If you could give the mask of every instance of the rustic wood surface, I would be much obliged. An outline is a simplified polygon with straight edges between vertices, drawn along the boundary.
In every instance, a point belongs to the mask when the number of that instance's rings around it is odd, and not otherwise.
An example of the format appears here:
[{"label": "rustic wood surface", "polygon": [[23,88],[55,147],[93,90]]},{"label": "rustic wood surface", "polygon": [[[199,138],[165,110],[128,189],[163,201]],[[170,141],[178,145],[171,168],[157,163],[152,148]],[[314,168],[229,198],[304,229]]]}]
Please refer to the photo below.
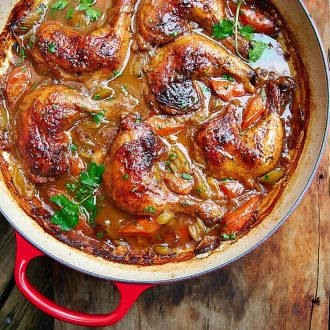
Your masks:
[{"label": "rustic wood surface", "polygon": [[[330,151],[328,146],[313,183],[297,210],[272,237],[253,252],[226,268],[193,280],[155,287],[144,293],[123,320],[112,329],[185,329],[189,328],[204,329],[329,329],[330,263],[330,240],[329,205],[330,198],[329,164]],[[32,263],[29,270],[29,278],[44,294],[61,304],[77,310],[89,312],[107,312],[114,309],[119,299],[118,293],[111,283],[86,276],[66,268],[46,258],[41,258]],[[13,273],[15,246],[13,231],[4,219],[0,218],[0,329],[21,329],[42,330],[46,329],[67,330],[86,329],[52,319],[35,308],[23,297],[14,284]],[[304,0],[318,25],[326,49],[330,49],[329,30],[330,0]]]}]

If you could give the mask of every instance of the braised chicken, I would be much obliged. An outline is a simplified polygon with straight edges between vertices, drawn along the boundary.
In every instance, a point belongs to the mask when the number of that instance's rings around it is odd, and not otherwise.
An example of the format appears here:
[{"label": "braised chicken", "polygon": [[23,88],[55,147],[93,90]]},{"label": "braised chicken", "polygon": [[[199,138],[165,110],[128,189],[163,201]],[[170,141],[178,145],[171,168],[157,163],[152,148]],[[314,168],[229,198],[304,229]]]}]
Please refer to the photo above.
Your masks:
[{"label": "braised chicken", "polygon": [[282,150],[284,133],[280,115],[284,107],[291,98],[295,85],[292,79],[288,77],[282,77],[278,78],[271,78],[268,82],[265,88],[265,110],[261,117],[255,124],[243,131],[240,124],[239,118],[236,112],[237,107],[230,103],[225,110],[214,118],[202,126],[196,135],[195,146],[195,151],[198,158],[204,160],[213,176],[219,179],[228,178],[233,178],[238,180],[247,181],[257,178],[273,170],[279,162]]},{"label": "braised chicken", "polygon": [[76,156],[74,158],[69,148],[70,136],[68,132],[75,123],[79,120],[100,112],[105,111],[105,117],[114,120],[133,110],[133,107],[129,107],[129,103],[121,101],[121,105],[126,105],[125,109],[119,108],[117,102],[97,102],[88,98],[84,98],[81,93],[63,85],[52,85],[50,86],[44,86],[31,93],[27,94],[20,104],[18,111],[18,146],[27,166],[29,174],[33,182],[40,183],[56,180],[55,178],[68,172],[72,166],[76,166],[79,161]]},{"label": "braised chicken", "polygon": [[[79,73],[92,72],[96,70],[102,70],[102,75],[110,77],[114,71],[120,69],[125,59],[129,45],[131,20],[133,7],[133,0],[115,0],[113,6],[108,12],[108,16],[105,25],[92,31],[90,34],[80,33],[75,30],[55,21],[48,21],[41,24],[37,30],[36,35],[36,40],[32,50],[32,54],[37,63],[41,64],[50,68],[53,72],[65,74],[65,72],[81,74]],[[75,76],[70,76],[71,80]]]},{"label": "braised chicken", "polygon": [[204,106],[203,101],[203,95],[195,81],[198,80],[203,80],[207,83],[209,78],[228,74],[244,84],[246,90],[253,92],[256,76],[255,72],[251,67],[229,52],[219,44],[199,35],[190,35],[178,39],[172,43],[163,47],[152,60],[147,71],[147,79],[154,98],[160,105],[163,111],[170,114],[184,114],[199,109]]},{"label": "braised chicken", "polygon": [[[178,37],[187,32],[190,32],[198,26],[202,27],[212,33],[215,25],[220,23],[223,19],[232,18],[236,13],[237,3],[233,1],[217,0],[188,1],[182,0],[143,0],[137,15],[137,22],[140,34],[144,41],[156,45],[161,45],[172,42]],[[242,4],[240,9],[241,13],[241,24],[252,28],[255,32],[269,34],[276,34],[279,30],[271,17],[263,12],[260,8],[260,4],[250,4],[248,5]],[[252,45],[251,40],[247,39],[238,34],[238,47],[240,54],[247,58]],[[231,36],[222,38],[221,42],[233,52],[235,52],[235,38]]]},{"label": "braised chicken", "polygon": [[218,23],[221,19],[225,17],[225,9],[226,1],[222,0],[207,0],[195,1],[173,0],[143,0],[137,16],[139,31],[146,41],[155,44],[165,44],[173,41],[183,33],[191,30],[190,20],[198,23],[203,27],[211,31],[214,24]]},{"label": "braised chicken", "polygon": [[104,182],[108,196],[122,209],[130,214],[146,216],[156,216],[168,209],[172,211],[199,215],[202,219],[218,220],[221,218],[222,210],[218,205],[211,201],[202,201],[196,198],[177,194],[171,192],[164,182],[162,175],[157,180],[155,167],[159,161],[165,161],[169,152],[168,149],[159,136],[156,135],[148,125],[144,123],[137,117],[126,117],[121,124],[119,133],[113,143],[105,165]]},{"label": "braised chicken", "polygon": [[268,0],[163,0],[99,0],[95,1],[61,0],[21,0],[14,9],[0,43],[3,50],[0,57],[0,164],[4,180],[19,203],[50,234],[80,250],[118,262],[145,265],[187,260],[198,254],[210,253],[219,246],[239,238],[259,223],[271,211],[293,172],[304,144],[309,115],[308,81],[299,51],[280,13]]}]

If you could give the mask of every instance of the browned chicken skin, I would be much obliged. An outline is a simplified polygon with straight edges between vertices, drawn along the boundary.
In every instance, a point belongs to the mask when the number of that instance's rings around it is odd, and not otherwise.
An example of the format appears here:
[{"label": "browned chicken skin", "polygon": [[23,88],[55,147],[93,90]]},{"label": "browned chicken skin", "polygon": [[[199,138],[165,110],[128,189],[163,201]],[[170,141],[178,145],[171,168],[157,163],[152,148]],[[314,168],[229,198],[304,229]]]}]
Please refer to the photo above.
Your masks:
[{"label": "browned chicken skin", "polygon": [[155,134],[147,124],[140,122],[139,118],[132,116],[128,116],[122,121],[119,133],[115,139],[105,163],[104,184],[109,198],[113,200],[118,207],[131,214],[141,216],[156,216],[168,209],[178,212],[190,214],[198,214],[202,219],[215,220],[219,220],[222,214],[222,208],[212,201],[203,201],[193,197],[181,195],[171,192],[164,182],[163,178],[157,179],[155,173],[155,167],[156,163],[166,159],[168,155],[168,149],[159,136]]},{"label": "browned chicken skin", "polygon": [[38,183],[53,181],[56,177],[68,172],[72,164],[73,159],[68,147],[69,143],[69,133],[66,133],[74,124],[78,120],[100,111],[105,111],[105,116],[110,119],[114,119],[118,118],[127,111],[128,107],[122,108],[115,101],[107,102],[97,102],[85,97],[77,91],[62,85],[51,85],[41,87],[26,96],[21,103],[18,110],[18,143],[21,154],[26,163],[32,181]]},{"label": "browned chicken skin", "polygon": [[155,99],[160,104],[163,111],[170,114],[182,114],[199,109],[203,106],[203,98],[194,81],[196,79],[203,80],[207,83],[209,78],[219,76],[226,74],[233,76],[238,82],[242,82],[247,90],[254,91],[255,72],[251,67],[229,52],[219,44],[199,35],[191,35],[178,38],[176,41],[163,47],[151,61],[147,74],[147,79],[152,93]]},{"label": "browned chicken skin", "polygon": [[197,1],[175,0],[145,0],[140,4],[137,20],[139,32],[147,42],[154,44],[163,44],[168,43],[174,40],[183,33],[191,29],[188,21],[193,21],[200,24],[203,27],[211,31],[214,24],[218,23],[221,19],[225,17],[225,6],[226,2],[223,0],[201,0]]},{"label": "browned chicken skin", "polygon": [[32,50],[32,54],[37,62],[59,73],[61,69],[70,73],[78,73],[91,72],[100,69],[109,76],[116,70],[122,66],[128,50],[130,35],[129,29],[130,27],[134,0],[114,0],[114,6],[108,12],[107,21],[103,27],[98,28],[87,34],[80,33],[55,21],[48,21],[41,24],[36,33],[36,41]]},{"label": "browned chicken skin", "polygon": [[221,179],[230,177],[247,182],[249,179],[253,179],[261,176],[272,170],[276,167],[281,155],[283,142],[283,128],[280,116],[280,112],[291,97],[295,86],[293,80],[287,77],[269,79],[266,87],[267,101],[266,105],[267,111],[257,123],[242,133],[239,120],[236,115],[236,107],[231,104],[220,114],[202,126],[196,135],[195,144],[195,151],[198,159],[205,161],[212,175],[217,178]]}]

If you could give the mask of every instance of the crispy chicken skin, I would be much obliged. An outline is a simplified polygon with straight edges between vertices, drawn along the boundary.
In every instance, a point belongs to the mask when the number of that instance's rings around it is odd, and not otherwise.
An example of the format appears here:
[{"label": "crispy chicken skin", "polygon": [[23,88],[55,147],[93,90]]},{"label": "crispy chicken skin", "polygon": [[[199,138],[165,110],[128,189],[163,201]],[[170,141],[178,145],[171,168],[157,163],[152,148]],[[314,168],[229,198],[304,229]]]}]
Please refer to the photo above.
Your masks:
[{"label": "crispy chicken skin", "polygon": [[196,135],[194,147],[197,158],[205,161],[212,175],[219,179],[227,178],[229,177],[247,182],[250,179],[254,179],[263,175],[272,170],[276,167],[281,155],[283,142],[283,128],[280,116],[280,112],[292,96],[295,86],[293,80],[288,77],[281,77],[279,78],[271,78],[268,82],[266,88],[267,99],[266,106],[266,112],[260,120],[253,126],[242,132],[239,120],[236,115],[236,107],[231,104],[221,113],[202,126]]},{"label": "crispy chicken skin", "polygon": [[[232,1],[220,0],[201,0],[197,1],[175,0],[143,0],[139,8],[137,19],[138,30],[144,41],[153,45],[163,45],[171,42],[180,36],[190,31],[197,26],[191,23],[193,22],[212,33],[214,25],[218,23],[223,19],[231,17],[236,14],[237,3]],[[256,9],[254,4],[243,4],[241,8],[240,20],[243,25],[248,25],[252,26],[255,32],[269,34],[273,35],[278,33],[275,22],[263,12],[261,3]],[[238,34],[238,48],[241,55],[248,58],[250,49],[252,45],[251,41]],[[234,53],[236,52],[234,38],[231,36],[221,40],[221,43]]]},{"label": "crispy chicken skin", "polygon": [[165,44],[171,42],[183,33],[191,29],[189,21],[193,21],[200,24],[203,27],[211,31],[214,24],[218,23],[221,19],[225,17],[225,7],[226,1],[222,0],[201,0],[197,1],[175,0],[143,0],[140,6],[137,18],[137,22],[140,34],[143,36],[144,40],[152,44]]},{"label": "crispy chicken skin", "polygon": [[163,111],[169,114],[182,114],[199,109],[203,106],[203,99],[201,91],[199,91],[194,79],[204,80],[208,84],[208,79],[226,74],[233,76],[238,82],[242,82],[248,91],[254,91],[255,72],[251,67],[229,52],[223,47],[217,43],[207,38],[196,34],[178,38],[176,41],[163,47],[151,61],[150,65],[147,72],[147,79],[154,98],[160,105]]},{"label": "crispy chicken skin", "polygon": [[168,154],[168,149],[159,136],[154,133],[151,128],[137,117],[133,116],[128,116],[122,121],[119,132],[112,145],[111,149],[105,162],[105,171],[103,177],[104,183],[108,197],[121,209],[131,214],[141,216],[157,216],[166,209],[184,213],[199,215],[201,218],[211,220],[218,220],[222,214],[222,209],[215,203],[211,201],[203,201],[193,197],[181,195],[172,192],[165,184],[162,178],[157,180],[155,173],[155,167],[156,163],[167,158]]},{"label": "crispy chicken skin", "polygon": [[26,96],[21,103],[18,110],[18,143],[21,154],[26,163],[31,178],[33,182],[38,183],[53,181],[55,177],[66,173],[70,167],[70,158],[68,149],[69,137],[64,131],[69,129],[75,121],[85,113],[85,109],[90,109],[94,107],[77,92],[65,86],[55,85],[42,87],[31,93]]},{"label": "crispy chicken skin", "polygon": [[36,183],[42,183],[55,180],[55,178],[69,171],[71,166],[73,166],[78,160],[72,156],[68,149],[69,139],[69,130],[75,124],[77,120],[85,118],[100,111],[110,120],[117,120],[123,115],[128,113],[134,109],[129,100],[124,96],[113,101],[105,101],[97,102],[85,97],[79,92],[63,85],[50,85],[41,87],[25,96],[20,105],[18,111],[18,143],[20,152],[25,162],[32,181]]},{"label": "crispy chicken skin", "polygon": [[50,68],[54,72],[59,73],[61,69],[70,73],[77,73],[92,72],[99,69],[103,70],[105,74],[111,75],[113,71],[121,67],[128,51],[130,35],[129,28],[130,28],[133,6],[133,0],[114,0],[114,6],[108,12],[107,21],[103,27],[98,28],[87,34],[80,33],[55,21],[48,21],[41,24],[36,33],[36,41],[32,50],[32,55],[38,63]]}]

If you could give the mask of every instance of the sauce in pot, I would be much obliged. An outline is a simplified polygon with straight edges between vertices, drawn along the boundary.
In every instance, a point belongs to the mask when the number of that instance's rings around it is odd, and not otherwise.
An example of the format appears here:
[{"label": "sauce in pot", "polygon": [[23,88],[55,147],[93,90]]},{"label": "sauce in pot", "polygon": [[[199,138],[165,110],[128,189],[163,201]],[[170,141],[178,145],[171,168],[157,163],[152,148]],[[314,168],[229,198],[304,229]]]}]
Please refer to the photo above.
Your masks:
[{"label": "sauce in pot", "polygon": [[179,1],[144,0],[136,3],[130,0],[98,1],[59,0],[55,1],[21,1],[13,10],[2,39],[2,48],[7,51],[2,55],[0,145],[2,152],[1,166],[8,185],[26,212],[55,237],[75,247],[110,260],[143,265],[190,259],[196,255],[212,251],[225,241],[234,241],[260,222],[271,211],[295,168],[304,140],[308,119],[308,86],[298,47],[280,14],[268,1],[227,1],[223,0]]}]

